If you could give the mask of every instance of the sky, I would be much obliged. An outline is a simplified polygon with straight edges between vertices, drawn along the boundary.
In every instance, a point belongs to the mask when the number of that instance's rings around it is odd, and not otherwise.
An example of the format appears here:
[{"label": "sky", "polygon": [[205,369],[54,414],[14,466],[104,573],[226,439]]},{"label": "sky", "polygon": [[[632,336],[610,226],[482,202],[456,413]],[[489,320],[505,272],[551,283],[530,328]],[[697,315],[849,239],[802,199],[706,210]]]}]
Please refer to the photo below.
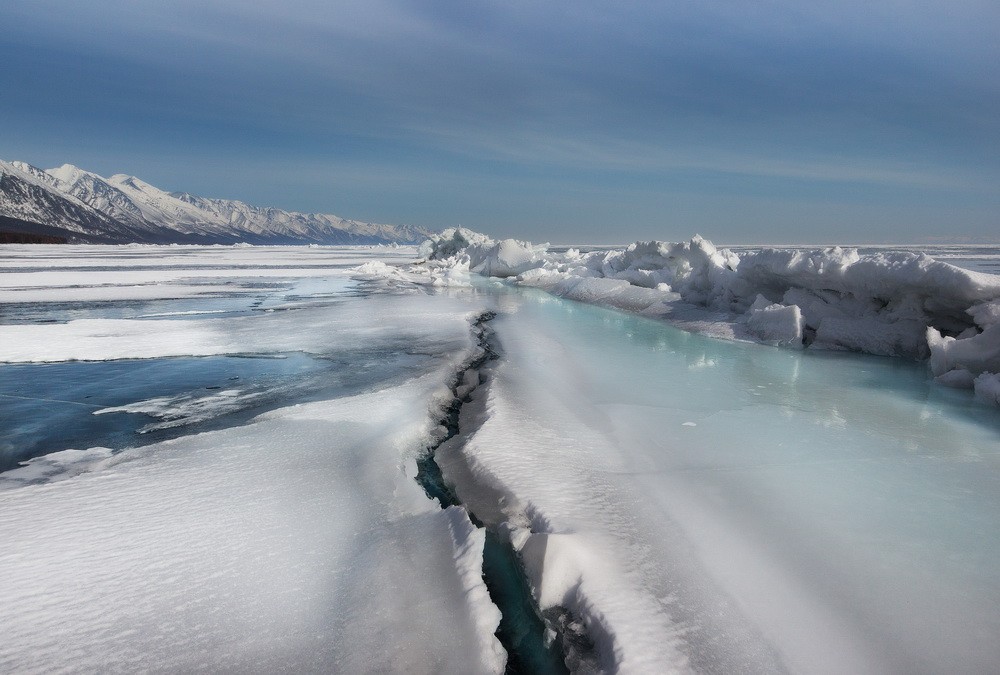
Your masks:
[{"label": "sky", "polygon": [[363,220],[441,228],[462,225],[497,236],[561,243],[624,243],[640,239],[682,240],[699,233],[719,243],[910,243],[943,240],[1000,241],[1000,4],[995,0],[681,1],[287,0],[4,0],[0,13],[0,157],[48,168],[68,162],[104,175],[130,173],[161,188]]}]

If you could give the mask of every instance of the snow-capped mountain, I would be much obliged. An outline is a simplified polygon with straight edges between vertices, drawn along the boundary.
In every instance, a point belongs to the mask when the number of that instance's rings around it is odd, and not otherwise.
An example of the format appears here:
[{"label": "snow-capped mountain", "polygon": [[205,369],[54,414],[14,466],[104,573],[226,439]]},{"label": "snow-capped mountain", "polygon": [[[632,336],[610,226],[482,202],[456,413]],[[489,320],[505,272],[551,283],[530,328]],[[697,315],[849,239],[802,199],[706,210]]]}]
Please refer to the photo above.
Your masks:
[{"label": "snow-capped mountain", "polygon": [[35,234],[62,236],[73,242],[104,243],[234,243],[238,242],[284,244],[318,243],[331,244],[413,243],[424,239],[431,233],[424,228],[370,223],[348,220],[330,214],[308,214],[254,206],[235,200],[205,198],[180,192],[165,192],[133,176],[117,174],[107,178],[68,164],[45,171],[23,162],[0,162],[0,228]]}]

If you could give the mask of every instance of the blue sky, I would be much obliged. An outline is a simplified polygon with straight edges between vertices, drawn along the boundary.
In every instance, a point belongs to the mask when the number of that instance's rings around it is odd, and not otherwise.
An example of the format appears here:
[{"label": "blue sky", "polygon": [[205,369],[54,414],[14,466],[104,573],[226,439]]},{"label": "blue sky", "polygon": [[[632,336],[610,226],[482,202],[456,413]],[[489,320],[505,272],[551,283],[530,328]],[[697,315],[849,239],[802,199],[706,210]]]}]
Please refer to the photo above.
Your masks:
[{"label": "blue sky", "polygon": [[7,0],[0,9],[0,158],[49,167],[68,162],[105,174],[128,172],[166,189],[375,221],[444,227],[461,224],[493,234],[557,242],[623,242],[647,238],[678,240],[698,232],[718,242],[910,242],[945,237],[1000,241],[1000,3],[989,1],[693,2],[483,2],[475,0],[276,1]]}]

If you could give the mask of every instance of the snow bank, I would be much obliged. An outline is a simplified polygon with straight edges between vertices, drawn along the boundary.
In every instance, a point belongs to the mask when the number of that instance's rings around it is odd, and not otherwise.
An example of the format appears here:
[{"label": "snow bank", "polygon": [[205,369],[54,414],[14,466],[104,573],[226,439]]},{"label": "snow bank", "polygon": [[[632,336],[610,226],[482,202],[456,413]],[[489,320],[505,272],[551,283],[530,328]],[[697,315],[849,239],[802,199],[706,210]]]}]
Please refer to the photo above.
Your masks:
[{"label": "snow bank", "polygon": [[460,227],[447,229],[440,233],[432,236],[418,247],[418,256],[431,260],[444,260],[461,254],[462,251],[471,245],[493,243],[489,236]]},{"label": "snow bank", "polygon": [[779,303],[770,303],[763,295],[759,295],[757,299],[747,312],[746,330],[761,342],[792,347],[800,347],[802,343],[803,327],[804,323],[800,308],[796,305],[787,306]]},{"label": "snow bank", "polygon": [[420,247],[437,275],[452,266],[488,276],[513,277],[521,285],[541,288],[560,296],[673,320],[686,327],[785,347],[844,350],[920,359],[931,357],[936,377],[952,371],[967,371],[971,377],[952,375],[943,379],[970,387],[976,375],[1000,372],[1000,339],[990,328],[1000,323],[1000,276],[966,270],[919,253],[883,250],[861,255],[857,249],[836,247],[812,250],[768,249],[738,253],[718,248],[700,235],[682,243],[636,242],[623,249],[609,251],[548,253],[547,247],[511,240],[496,242],[483,235],[462,229],[446,232]]}]

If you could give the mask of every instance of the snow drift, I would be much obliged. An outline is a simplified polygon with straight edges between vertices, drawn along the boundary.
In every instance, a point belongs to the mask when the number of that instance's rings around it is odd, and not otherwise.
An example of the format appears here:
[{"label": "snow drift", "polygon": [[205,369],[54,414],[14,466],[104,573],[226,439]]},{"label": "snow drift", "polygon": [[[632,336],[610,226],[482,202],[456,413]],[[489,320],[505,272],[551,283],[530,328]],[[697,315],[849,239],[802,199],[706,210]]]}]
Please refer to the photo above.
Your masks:
[{"label": "snow drift", "polygon": [[541,288],[560,296],[672,320],[687,328],[718,336],[796,348],[833,349],[930,360],[935,377],[945,385],[975,388],[982,398],[995,402],[1000,361],[1000,276],[966,270],[918,253],[885,250],[863,256],[857,249],[836,247],[811,250],[769,249],[736,253],[695,235],[689,242],[636,242],[623,249],[582,253],[572,248],[564,253],[547,252],[547,246],[508,239],[499,242],[460,227],[433,236],[418,249],[435,275],[459,268],[487,276],[515,278],[517,284]]}]

